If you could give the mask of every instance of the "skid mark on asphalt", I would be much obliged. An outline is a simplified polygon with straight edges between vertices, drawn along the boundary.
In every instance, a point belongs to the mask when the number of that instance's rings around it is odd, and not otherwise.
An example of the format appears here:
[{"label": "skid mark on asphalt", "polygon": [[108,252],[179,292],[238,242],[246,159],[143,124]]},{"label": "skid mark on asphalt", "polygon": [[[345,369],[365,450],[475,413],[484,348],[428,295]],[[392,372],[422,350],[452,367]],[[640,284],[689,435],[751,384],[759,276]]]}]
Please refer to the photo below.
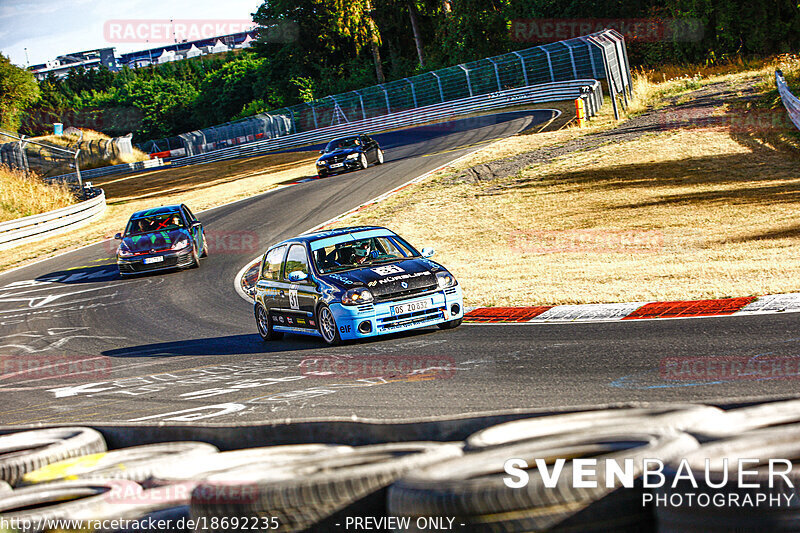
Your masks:
[{"label": "skid mark on asphalt", "polygon": [[34,340],[33,344],[38,344],[38,346],[32,346],[30,342],[22,344],[12,341],[6,344],[0,344],[0,350],[7,349],[15,349],[30,354],[39,353],[62,348],[70,341],[77,339],[116,340],[121,340],[127,338],[122,336],[104,336],[81,334],[73,334],[80,331],[85,332],[91,328],[87,327],[67,327],[65,328],[48,328],[45,333],[39,333],[31,331],[11,334],[0,337],[0,343],[4,339],[20,338]]}]

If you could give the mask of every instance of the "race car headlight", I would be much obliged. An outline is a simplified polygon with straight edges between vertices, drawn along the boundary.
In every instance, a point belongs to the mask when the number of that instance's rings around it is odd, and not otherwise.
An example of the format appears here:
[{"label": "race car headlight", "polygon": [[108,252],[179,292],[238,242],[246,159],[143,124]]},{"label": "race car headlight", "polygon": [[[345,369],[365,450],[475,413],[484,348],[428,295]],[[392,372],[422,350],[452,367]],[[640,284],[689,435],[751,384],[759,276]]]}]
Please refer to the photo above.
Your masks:
[{"label": "race car headlight", "polygon": [[325,166],[326,164],[326,162],[322,160],[317,160],[316,163],[317,166]]},{"label": "race car headlight", "polygon": [[119,248],[118,249],[118,255],[121,257],[130,257],[134,255],[134,253],[124,244],[120,244]]},{"label": "race car headlight", "polygon": [[454,286],[456,285],[456,281],[453,275],[447,272],[440,272],[436,273],[438,288],[442,289]]},{"label": "race car headlight", "polygon": [[348,160],[352,160],[356,159],[361,155],[358,153],[353,153],[346,156],[347,161]]},{"label": "race car headlight", "polygon": [[373,296],[369,290],[363,287],[352,289],[347,291],[342,298],[342,303],[346,305],[358,305],[364,303],[368,303],[373,301]]},{"label": "race car headlight", "polygon": [[172,251],[173,250],[180,250],[186,248],[190,246],[190,242],[187,238],[183,238],[178,240],[171,246]]}]

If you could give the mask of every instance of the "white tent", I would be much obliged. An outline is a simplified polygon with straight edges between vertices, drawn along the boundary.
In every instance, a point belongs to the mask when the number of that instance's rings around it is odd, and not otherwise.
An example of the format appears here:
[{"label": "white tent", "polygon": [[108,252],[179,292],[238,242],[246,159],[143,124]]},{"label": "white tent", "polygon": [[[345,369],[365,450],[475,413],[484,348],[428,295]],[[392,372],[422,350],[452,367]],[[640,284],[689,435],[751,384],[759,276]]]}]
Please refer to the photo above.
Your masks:
[{"label": "white tent", "polygon": [[254,41],[250,34],[247,34],[246,37],[243,42],[239,44],[240,49],[241,48],[249,48],[251,45],[252,41]]},{"label": "white tent", "polygon": [[210,50],[210,53],[218,53],[225,52],[229,50],[228,46],[225,44],[220,40],[218,40]]},{"label": "white tent", "polygon": [[176,55],[175,51],[169,50],[164,50],[158,59],[158,63],[161,64],[177,60],[176,59]]},{"label": "white tent", "polygon": [[202,54],[201,50],[197,48],[195,44],[192,44],[191,48],[186,51],[185,56],[186,58],[190,58],[199,56]]}]

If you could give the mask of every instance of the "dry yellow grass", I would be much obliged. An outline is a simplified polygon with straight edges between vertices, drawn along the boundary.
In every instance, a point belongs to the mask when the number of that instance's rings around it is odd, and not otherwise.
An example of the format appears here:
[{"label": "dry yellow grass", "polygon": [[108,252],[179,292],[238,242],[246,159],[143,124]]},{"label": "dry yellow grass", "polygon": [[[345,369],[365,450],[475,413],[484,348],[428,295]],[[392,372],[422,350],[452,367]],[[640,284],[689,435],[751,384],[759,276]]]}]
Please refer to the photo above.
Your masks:
[{"label": "dry yellow grass", "polygon": [[65,207],[76,201],[68,188],[62,185],[47,185],[32,174],[26,175],[19,171],[12,170],[4,166],[0,166],[0,222],[33,215]]},{"label": "dry yellow grass", "polygon": [[[750,79],[756,79],[761,89],[765,91],[775,87],[775,69],[781,69],[788,79],[800,75],[800,62],[797,55],[786,54],[770,58],[747,61],[739,57],[728,62],[712,65],[669,65],[653,69],[636,68],[632,74],[633,90],[633,98],[627,114],[638,114],[653,106],[666,105],[665,98],[682,94],[694,90],[711,83],[726,82],[732,84]],[[772,107],[777,107],[778,102],[773,100]]]},{"label": "dry yellow grass", "polygon": [[[229,161],[122,176],[115,176],[100,180],[94,180],[94,184],[104,189],[107,194],[108,208],[102,219],[90,225],[60,236],[56,239],[32,243],[5,251],[0,258],[0,271],[34,260],[40,259],[110,237],[122,230],[132,212],[154,206],[185,203],[195,212],[267,191],[283,183],[316,174],[315,165],[316,153],[297,152],[289,154],[277,154],[248,159]],[[110,257],[114,251],[109,250]]]},{"label": "dry yellow grass", "polygon": [[[390,227],[419,246],[435,246],[438,259],[454,271],[464,288],[467,305],[531,305],[713,298],[799,291],[800,287],[800,225],[795,214],[800,210],[800,151],[787,133],[737,125],[735,111],[723,105],[712,112],[723,117],[719,126],[659,131],[625,142],[613,142],[530,167],[521,174],[478,184],[460,182],[452,168],[441,172],[428,182],[408,188],[380,205],[370,207],[342,221],[339,225],[376,224]],[[570,141],[586,131],[570,129],[502,140],[458,165],[458,169]],[[703,80],[756,83],[762,96],[774,86],[774,64],[755,70],[721,74]],[[648,106],[678,94],[669,78],[665,87],[655,82]]]},{"label": "dry yellow grass", "polygon": [[345,220],[341,224],[378,224],[390,227],[420,246],[427,245],[437,248],[437,259],[452,269],[462,283],[468,305],[522,305],[710,298],[794,291],[800,289],[800,227],[795,218],[800,205],[799,157],[765,146],[742,144],[724,130],[699,129],[649,136],[633,142],[611,145],[530,169],[523,177],[483,186],[452,182],[445,174]]}]

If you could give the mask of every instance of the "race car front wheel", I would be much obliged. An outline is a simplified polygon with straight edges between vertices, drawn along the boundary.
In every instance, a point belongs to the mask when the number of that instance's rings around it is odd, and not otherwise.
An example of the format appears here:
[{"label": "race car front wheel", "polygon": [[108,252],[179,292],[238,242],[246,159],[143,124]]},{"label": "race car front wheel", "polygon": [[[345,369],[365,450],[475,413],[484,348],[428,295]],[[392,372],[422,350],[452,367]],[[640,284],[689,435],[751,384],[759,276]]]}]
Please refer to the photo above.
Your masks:
[{"label": "race car front wheel", "polygon": [[359,158],[359,162],[361,169],[366,169],[369,165],[366,154],[362,153]]},{"label": "race car front wheel", "polygon": [[337,345],[341,343],[341,339],[335,319],[333,314],[328,306],[323,304],[318,308],[317,319],[319,332],[327,344],[333,346]]},{"label": "race car front wheel", "polygon": [[440,323],[438,325],[439,328],[444,330],[448,329],[452,329],[457,327],[461,325],[463,318],[453,320],[449,321]]},{"label": "race car front wheel", "polygon": [[278,340],[283,337],[283,333],[274,331],[271,319],[267,311],[260,303],[255,306],[255,316],[258,330],[260,335],[264,341]]}]

